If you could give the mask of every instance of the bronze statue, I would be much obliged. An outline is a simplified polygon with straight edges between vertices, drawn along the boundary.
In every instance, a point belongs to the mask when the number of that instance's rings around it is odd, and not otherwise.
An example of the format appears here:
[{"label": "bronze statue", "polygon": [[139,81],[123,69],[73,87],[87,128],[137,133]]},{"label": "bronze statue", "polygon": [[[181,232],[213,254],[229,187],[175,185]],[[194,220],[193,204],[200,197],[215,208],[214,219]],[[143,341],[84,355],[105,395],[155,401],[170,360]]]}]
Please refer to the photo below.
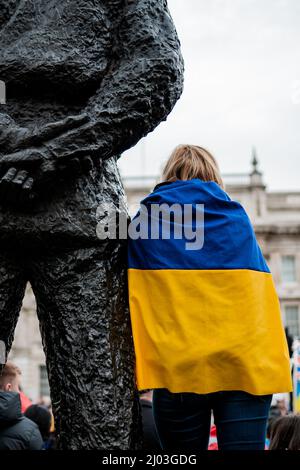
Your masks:
[{"label": "bronze statue", "polygon": [[99,240],[96,233],[98,206],[105,202],[117,203],[124,193],[117,167],[117,158],[166,119],[182,92],[183,78],[183,65],[178,38],[165,0],[0,0],[0,79],[6,83],[7,103],[0,107],[0,336],[10,350],[26,284],[29,280],[37,299],[38,315],[46,357],[52,400],[60,446],[64,449],[124,449],[137,447],[139,438],[138,400],[134,378],[134,357],[127,301],[126,264],[126,242],[119,240]]}]

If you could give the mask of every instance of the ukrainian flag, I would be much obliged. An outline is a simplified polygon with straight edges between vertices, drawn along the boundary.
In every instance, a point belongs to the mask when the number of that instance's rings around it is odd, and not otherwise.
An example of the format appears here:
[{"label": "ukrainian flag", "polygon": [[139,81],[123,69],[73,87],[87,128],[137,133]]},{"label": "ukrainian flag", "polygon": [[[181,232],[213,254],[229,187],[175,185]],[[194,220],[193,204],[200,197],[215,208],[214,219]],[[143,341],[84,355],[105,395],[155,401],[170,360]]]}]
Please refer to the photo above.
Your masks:
[{"label": "ukrainian flag", "polygon": [[[234,201],[216,183],[193,179],[188,181],[177,181],[158,185],[151,194],[142,201],[140,210],[131,223],[133,228],[139,229],[142,236],[129,238],[128,257],[128,279],[130,312],[136,359],[136,377],[138,389],[168,388],[172,392],[191,392],[203,394],[229,390],[241,390],[257,395],[292,391],[292,385],[288,349],[280,313],[280,308],[272,277],[258,244],[249,218],[240,204]],[[162,204],[184,209],[186,204],[191,207],[194,215],[192,220],[182,218],[182,223],[178,223],[178,214],[170,218],[170,236],[168,240],[162,235],[167,228],[164,216],[153,215],[153,207]],[[183,237],[178,237],[178,228],[197,229],[197,211],[203,211],[198,223],[204,230],[204,243],[196,249],[186,249],[191,240],[183,233]],[[159,234],[151,238],[151,227],[155,223],[159,225]]]}]

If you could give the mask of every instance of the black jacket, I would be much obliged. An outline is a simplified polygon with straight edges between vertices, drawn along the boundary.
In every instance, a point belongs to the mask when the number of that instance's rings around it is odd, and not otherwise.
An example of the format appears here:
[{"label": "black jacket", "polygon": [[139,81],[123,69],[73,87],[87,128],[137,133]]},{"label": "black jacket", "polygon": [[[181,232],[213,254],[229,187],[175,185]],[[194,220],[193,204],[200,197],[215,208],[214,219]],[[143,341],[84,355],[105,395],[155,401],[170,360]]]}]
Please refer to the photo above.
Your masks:
[{"label": "black jacket", "polygon": [[41,435],[37,425],[32,421],[22,415],[20,397],[18,393],[0,391],[0,450],[42,450],[43,443]]}]

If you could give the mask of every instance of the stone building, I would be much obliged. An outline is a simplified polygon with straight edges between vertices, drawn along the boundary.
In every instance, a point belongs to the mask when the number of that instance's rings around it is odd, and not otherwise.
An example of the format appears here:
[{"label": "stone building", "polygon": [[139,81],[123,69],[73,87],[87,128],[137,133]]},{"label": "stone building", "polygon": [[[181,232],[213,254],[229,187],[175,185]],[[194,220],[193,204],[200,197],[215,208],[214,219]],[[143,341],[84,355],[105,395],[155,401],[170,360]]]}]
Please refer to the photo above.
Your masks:
[{"label": "stone building", "polygon": [[[226,190],[232,198],[240,202],[245,208],[254,226],[261,247],[273,274],[281,305],[283,320],[292,335],[300,337],[300,192],[290,191],[268,191],[258,167],[257,159],[254,152],[251,172],[247,174],[240,174],[224,175]],[[34,400],[49,394],[45,364],[38,324],[35,311],[35,300],[29,285],[28,286],[16,332],[10,359],[16,362],[21,368],[23,372],[23,389]],[[150,177],[133,177],[123,178],[131,216],[136,212],[140,200],[151,191],[158,180],[156,176]]]},{"label": "stone building", "polygon": [[29,283],[27,287],[18,323],[16,328],[14,342],[9,358],[19,366],[22,372],[22,387],[24,391],[33,401],[37,401],[43,396],[49,397],[49,388],[45,363],[45,358],[42,346],[41,337],[39,329],[39,325],[36,314],[36,301]]}]

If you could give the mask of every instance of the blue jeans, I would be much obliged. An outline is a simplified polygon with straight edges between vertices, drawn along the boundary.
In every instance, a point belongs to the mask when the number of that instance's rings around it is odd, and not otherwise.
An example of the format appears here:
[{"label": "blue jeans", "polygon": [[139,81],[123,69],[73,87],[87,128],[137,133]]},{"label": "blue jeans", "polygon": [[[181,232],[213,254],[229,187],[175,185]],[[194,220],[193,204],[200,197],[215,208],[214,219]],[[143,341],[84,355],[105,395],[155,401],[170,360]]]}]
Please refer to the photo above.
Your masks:
[{"label": "blue jeans", "polygon": [[153,415],[162,450],[169,451],[178,451],[197,452],[208,448],[211,420],[211,411],[214,415],[214,421],[217,427],[218,449],[223,450],[263,450],[265,445],[266,430],[269,411],[271,403],[272,395],[257,396],[240,391],[228,391],[212,393],[204,395],[193,393],[172,393],[166,389],[154,389],[153,394]]}]

